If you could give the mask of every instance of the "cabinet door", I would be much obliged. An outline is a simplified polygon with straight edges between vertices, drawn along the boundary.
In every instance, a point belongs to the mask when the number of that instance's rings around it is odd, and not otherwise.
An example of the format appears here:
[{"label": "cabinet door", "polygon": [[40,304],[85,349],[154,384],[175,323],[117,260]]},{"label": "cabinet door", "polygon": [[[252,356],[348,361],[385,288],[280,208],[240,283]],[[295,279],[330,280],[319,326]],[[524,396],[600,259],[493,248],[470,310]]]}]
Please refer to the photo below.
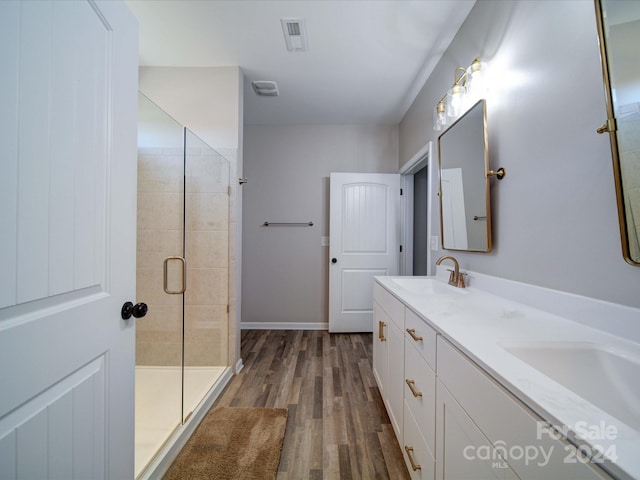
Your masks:
[{"label": "cabinet door", "polygon": [[376,301],[374,304],[374,322],[373,359],[373,373],[399,443],[402,441],[403,419],[404,363],[404,340],[403,333],[389,317]]},{"label": "cabinet door", "polygon": [[436,479],[441,480],[496,480],[515,479],[519,478],[513,472],[498,452],[439,380],[437,380],[436,395],[437,399],[436,414]]},{"label": "cabinet door", "polygon": [[392,424],[400,444],[403,438],[404,380],[404,336],[402,331],[392,322],[388,326],[387,332],[388,364],[388,380],[385,402]]},{"label": "cabinet door", "polygon": [[387,332],[390,321],[387,315],[377,302],[374,302],[373,329],[373,373],[381,395],[384,400],[386,398],[386,394],[388,378],[388,351]]}]

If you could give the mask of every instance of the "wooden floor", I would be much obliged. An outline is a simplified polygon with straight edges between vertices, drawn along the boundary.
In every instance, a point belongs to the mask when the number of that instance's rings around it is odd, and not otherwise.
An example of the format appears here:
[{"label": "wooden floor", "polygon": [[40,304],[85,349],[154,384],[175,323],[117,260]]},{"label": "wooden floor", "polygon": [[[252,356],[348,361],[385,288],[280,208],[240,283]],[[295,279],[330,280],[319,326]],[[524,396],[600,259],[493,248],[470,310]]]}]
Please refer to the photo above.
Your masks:
[{"label": "wooden floor", "polygon": [[290,331],[248,330],[242,332],[241,351],[245,368],[232,379],[217,401],[215,406],[262,407],[287,407],[289,413],[284,445],[277,476],[277,480],[398,479],[410,478],[372,373],[372,334],[330,334],[325,331]]}]

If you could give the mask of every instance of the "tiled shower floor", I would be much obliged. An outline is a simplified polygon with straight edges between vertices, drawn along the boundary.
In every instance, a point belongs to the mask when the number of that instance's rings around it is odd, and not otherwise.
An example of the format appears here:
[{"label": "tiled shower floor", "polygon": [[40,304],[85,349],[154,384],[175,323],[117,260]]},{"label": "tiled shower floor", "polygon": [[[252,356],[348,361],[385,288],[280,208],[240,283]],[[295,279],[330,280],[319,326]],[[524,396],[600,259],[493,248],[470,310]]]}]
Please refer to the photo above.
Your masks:
[{"label": "tiled shower floor", "polygon": [[[181,367],[160,366],[137,366],[135,387],[136,401],[135,424],[135,475],[138,476],[153,457],[176,427],[180,426],[181,418],[181,394],[182,390]],[[223,372],[226,367],[185,367],[184,404],[185,418],[196,407]]]}]

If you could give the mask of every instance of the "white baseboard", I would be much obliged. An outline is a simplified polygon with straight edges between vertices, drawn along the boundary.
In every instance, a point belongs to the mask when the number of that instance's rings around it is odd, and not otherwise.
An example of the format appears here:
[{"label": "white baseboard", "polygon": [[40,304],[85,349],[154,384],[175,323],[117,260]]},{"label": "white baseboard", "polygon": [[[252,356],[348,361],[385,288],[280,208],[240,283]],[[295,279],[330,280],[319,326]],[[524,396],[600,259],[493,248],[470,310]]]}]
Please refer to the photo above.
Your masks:
[{"label": "white baseboard", "polygon": [[328,330],[328,323],[300,323],[278,322],[240,322],[240,330],[250,330],[254,329],[259,330],[263,329],[270,330]]},{"label": "white baseboard", "polygon": [[236,363],[234,373],[236,374],[240,373],[244,366],[242,359],[241,357]]}]

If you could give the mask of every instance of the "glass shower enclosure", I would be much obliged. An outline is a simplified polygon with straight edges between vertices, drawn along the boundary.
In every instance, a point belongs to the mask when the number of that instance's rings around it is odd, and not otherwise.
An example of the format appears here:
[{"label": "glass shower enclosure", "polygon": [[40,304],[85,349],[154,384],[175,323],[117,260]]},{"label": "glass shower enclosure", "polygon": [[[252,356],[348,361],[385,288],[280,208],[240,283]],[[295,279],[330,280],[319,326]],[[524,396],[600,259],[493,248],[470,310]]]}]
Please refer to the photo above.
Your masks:
[{"label": "glass shower enclosure", "polygon": [[198,407],[228,366],[229,228],[229,164],[226,159],[143,95],[139,93],[137,240],[137,298],[145,300],[149,307],[147,316],[136,321],[136,449],[135,453],[136,477],[142,473],[162,447]]}]

